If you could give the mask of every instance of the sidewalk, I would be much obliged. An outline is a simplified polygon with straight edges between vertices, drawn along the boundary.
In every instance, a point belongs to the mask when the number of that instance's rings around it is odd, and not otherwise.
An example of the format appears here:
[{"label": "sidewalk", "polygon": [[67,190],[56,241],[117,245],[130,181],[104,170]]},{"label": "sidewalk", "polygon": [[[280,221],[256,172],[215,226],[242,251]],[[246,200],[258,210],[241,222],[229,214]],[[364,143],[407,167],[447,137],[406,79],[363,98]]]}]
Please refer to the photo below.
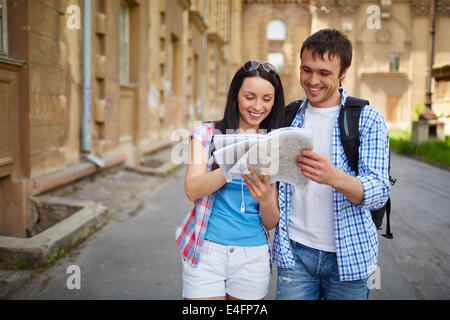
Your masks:
[{"label": "sidewalk", "polygon": [[[43,198],[53,198],[65,203],[83,203],[87,201],[101,207],[107,207],[108,215],[105,221],[100,224],[99,228],[112,221],[120,223],[136,215],[143,206],[145,200],[152,197],[166,187],[166,174],[174,171],[179,167],[171,164],[170,157],[171,148],[167,148],[146,156],[146,163],[155,164],[156,168],[142,167],[127,167],[123,165],[112,168],[46,194]],[[33,267],[22,269],[0,269],[0,299],[6,298],[24,285],[35,276],[44,270],[39,267]],[[73,238],[79,236],[84,240],[72,249],[82,248],[87,236],[80,236],[78,230],[65,231],[64,237],[70,237],[69,232],[74,234]],[[52,230],[45,235],[46,242],[50,238],[56,238],[55,231]],[[68,218],[73,219],[69,225],[80,219],[74,215]],[[86,232],[89,238],[96,230],[92,229]],[[31,239],[18,239],[13,242],[23,242]],[[95,215],[89,219],[96,219]],[[67,218],[61,222],[66,223]],[[22,247],[20,251],[27,250]],[[42,247],[48,247],[47,243]]]},{"label": "sidewalk", "polygon": [[[166,177],[144,176],[133,171],[120,170],[95,177],[90,181],[85,181],[64,196],[80,199],[94,199],[108,206],[112,213],[110,222],[44,272],[36,274],[34,278],[21,284],[20,289],[10,293],[6,298],[15,299],[181,299],[181,259],[173,234],[174,227],[192,206],[185,196],[183,184],[185,170],[181,169]],[[420,299],[450,299],[450,244],[448,240],[450,215],[450,172],[407,157],[391,154],[392,173],[399,181],[391,188],[392,208],[391,224],[394,240],[379,237],[379,262],[381,281],[371,293],[371,300]],[[81,270],[81,290],[71,290],[67,288],[67,267],[77,265]],[[276,271],[274,267],[267,300],[275,299]],[[20,271],[8,275],[15,280],[22,275]]]}]

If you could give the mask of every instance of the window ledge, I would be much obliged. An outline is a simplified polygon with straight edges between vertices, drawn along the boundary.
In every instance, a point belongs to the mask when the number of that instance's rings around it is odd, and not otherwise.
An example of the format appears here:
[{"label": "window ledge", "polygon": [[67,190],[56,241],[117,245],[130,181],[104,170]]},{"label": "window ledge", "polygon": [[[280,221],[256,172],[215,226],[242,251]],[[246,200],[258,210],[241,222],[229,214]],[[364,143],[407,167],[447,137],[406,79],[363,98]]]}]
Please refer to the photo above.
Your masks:
[{"label": "window ledge", "polygon": [[12,171],[13,171],[14,163],[13,159],[9,157],[3,157],[5,158],[0,158],[0,178],[2,178],[11,175]]},{"label": "window ledge", "polygon": [[131,88],[136,89],[134,88],[138,88],[138,85],[136,83],[126,82],[120,82],[120,87]]},{"label": "window ledge", "polygon": [[361,77],[365,78],[366,77],[375,77],[390,78],[403,79],[408,78],[408,74],[406,72],[400,71],[362,71],[359,73]]},{"label": "window ledge", "polygon": [[0,55],[0,63],[3,63],[15,66],[22,67],[26,64],[26,62],[21,60],[19,60],[12,58],[6,56]]}]

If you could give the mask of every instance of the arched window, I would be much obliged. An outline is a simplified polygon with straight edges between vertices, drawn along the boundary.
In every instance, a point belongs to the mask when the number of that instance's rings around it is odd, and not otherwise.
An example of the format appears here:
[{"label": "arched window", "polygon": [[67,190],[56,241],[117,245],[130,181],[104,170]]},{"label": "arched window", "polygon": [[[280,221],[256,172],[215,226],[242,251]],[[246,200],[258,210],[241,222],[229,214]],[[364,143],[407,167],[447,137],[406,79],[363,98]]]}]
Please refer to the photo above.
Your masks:
[{"label": "arched window", "polygon": [[267,26],[267,39],[270,40],[285,40],[286,36],[286,28],[284,23],[280,20],[271,20]]},{"label": "arched window", "polygon": [[277,52],[273,53],[268,53],[267,60],[268,62],[272,64],[277,68],[278,72],[279,73],[283,73],[284,65],[284,54],[280,52]]}]

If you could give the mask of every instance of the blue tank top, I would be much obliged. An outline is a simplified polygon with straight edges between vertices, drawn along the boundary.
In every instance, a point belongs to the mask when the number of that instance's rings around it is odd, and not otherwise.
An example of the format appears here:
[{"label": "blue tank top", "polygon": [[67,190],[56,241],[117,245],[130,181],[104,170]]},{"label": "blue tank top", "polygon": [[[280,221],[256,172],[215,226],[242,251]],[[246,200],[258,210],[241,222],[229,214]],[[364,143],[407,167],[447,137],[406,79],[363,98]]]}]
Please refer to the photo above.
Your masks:
[{"label": "blue tank top", "polygon": [[[267,243],[267,238],[265,230],[261,222],[259,212],[259,204],[251,195],[243,179],[234,179],[216,191],[213,206],[205,235],[205,239],[225,245],[248,246],[259,246]],[[244,192],[245,213],[241,213],[242,191],[242,185]]]}]

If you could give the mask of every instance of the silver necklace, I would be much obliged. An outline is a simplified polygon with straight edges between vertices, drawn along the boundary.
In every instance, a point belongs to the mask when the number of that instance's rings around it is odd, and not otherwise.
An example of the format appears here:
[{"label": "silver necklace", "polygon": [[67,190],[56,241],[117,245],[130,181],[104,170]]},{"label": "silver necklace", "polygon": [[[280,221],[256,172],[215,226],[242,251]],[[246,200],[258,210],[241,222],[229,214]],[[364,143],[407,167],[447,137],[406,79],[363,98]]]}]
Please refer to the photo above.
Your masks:
[{"label": "silver necklace", "polygon": [[244,214],[245,212],[245,208],[244,195],[243,178],[239,178],[241,179],[241,197],[242,199],[240,211]]}]

